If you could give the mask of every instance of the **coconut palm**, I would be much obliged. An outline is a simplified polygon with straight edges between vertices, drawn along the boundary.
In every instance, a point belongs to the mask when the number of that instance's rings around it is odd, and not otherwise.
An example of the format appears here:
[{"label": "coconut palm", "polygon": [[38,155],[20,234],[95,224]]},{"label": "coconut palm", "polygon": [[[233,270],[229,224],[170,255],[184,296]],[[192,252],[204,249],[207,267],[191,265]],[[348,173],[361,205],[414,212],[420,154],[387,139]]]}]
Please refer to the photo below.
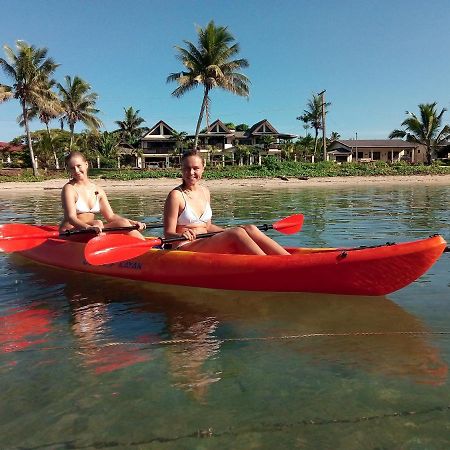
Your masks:
[{"label": "coconut palm", "polygon": [[389,139],[398,138],[406,138],[406,141],[421,144],[426,147],[426,159],[428,164],[431,164],[432,158],[438,146],[450,138],[450,126],[445,124],[442,128],[442,119],[443,115],[446,111],[445,107],[438,113],[436,109],[437,102],[427,104],[419,104],[420,118],[413,113],[406,111],[407,117],[401,124],[406,130],[395,129],[389,136]]},{"label": "coconut palm", "polygon": [[146,127],[141,127],[142,123],[146,120],[139,116],[140,110],[134,110],[132,106],[128,108],[123,108],[124,110],[125,116],[124,120],[114,121],[119,127],[115,132],[119,133],[120,138],[122,142],[127,143],[134,147],[135,147],[143,133],[149,129]]},{"label": "coconut palm", "polygon": [[19,40],[16,43],[17,53],[7,45],[3,46],[6,55],[6,59],[0,58],[0,65],[6,74],[13,82],[12,86],[0,85],[0,101],[12,98],[18,99],[21,105],[23,119],[23,123],[26,133],[28,146],[34,175],[37,176],[38,172],[33,150],[29,126],[29,112],[30,108],[35,107],[42,109],[51,110],[54,100],[54,96],[49,88],[50,82],[50,77],[58,66],[52,58],[47,58],[48,49],[44,48],[37,48]]},{"label": "coconut palm", "polygon": [[214,21],[210,21],[205,28],[197,27],[198,41],[197,48],[192,42],[184,41],[186,48],[175,46],[178,53],[177,57],[185,67],[185,71],[170,74],[167,78],[167,82],[176,82],[179,86],[171,94],[176,97],[180,97],[199,85],[203,85],[203,98],[195,132],[194,147],[197,147],[199,133],[204,113],[210,102],[209,95],[210,91],[215,88],[220,88],[240,96],[248,97],[250,81],[247,77],[236,71],[249,66],[247,59],[233,59],[239,52],[239,43],[234,43],[235,39],[225,26],[215,26]]},{"label": "coconut palm", "polygon": [[91,86],[86,82],[76,75],[73,79],[69,76],[65,76],[66,85],[64,86],[60,83],[57,84],[61,98],[61,103],[64,110],[63,119],[68,124],[71,135],[69,150],[72,149],[74,138],[74,129],[77,122],[81,122],[91,129],[98,129],[102,124],[101,120],[95,116],[100,111],[94,107],[99,96],[95,92],[91,92]]},{"label": "coconut palm", "polygon": [[[304,112],[304,114],[295,119],[300,120],[306,124],[310,125],[315,130],[314,145],[314,156],[316,155],[319,129],[322,129],[322,105],[323,99],[321,95],[313,94],[312,99],[308,99],[307,108]],[[329,101],[324,104],[325,111],[325,115],[327,113],[326,108],[332,104]]]},{"label": "coconut palm", "polygon": [[330,142],[332,142],[340,139],[341,137],[341,135],[337,132],[333,131],[330,136]]},{"label": "coconut palm", "polygon": [[[47,133],[46,142],[41,148],[50,146],[52,150],[56,169],[59,169],[59,161],[55,149],[53,139],[50,132],[49,125],[50,121],[59,117],[63,112],[60,100],[57,96],[51,89],[56,83],[54,80],[48,80],[49,101],[42,105],[34,105],[28,109],[28,119],[30,120],[38,117],[41,122],[45,125]],[[19,122],[22,127],[24,124],[24,118],[22,113],[19,118]]]},{"label": "coconut palm", "polygon": [[177,153],[181,153],[183,148],[183,145],[186,143],[188,134],[186,133],[188,132],[181,131],[179,132],[175,130],[172,131],[172,136],[175,140],[175,145]]}]

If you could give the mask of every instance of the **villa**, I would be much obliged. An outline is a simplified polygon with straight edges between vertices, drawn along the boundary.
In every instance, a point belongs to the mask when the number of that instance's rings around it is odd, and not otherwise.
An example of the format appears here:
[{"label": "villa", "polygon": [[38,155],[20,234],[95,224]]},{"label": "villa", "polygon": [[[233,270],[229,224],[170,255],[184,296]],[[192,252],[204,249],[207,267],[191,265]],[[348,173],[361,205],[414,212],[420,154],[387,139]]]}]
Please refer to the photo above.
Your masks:
[{"label": "villa", "polygon": [[332,142],[327,149],[327,161],[346,162],[356,161],[363,162],[380,161],[391,162],[406,161],[414,163],[421,163],[425,161],[426,153],[424,146],[420,144],[408,142],[398,139],[389,139],[381,140],[337,140]]},{"label": "villa", "polygon": [[16,145],[6,142],[1,142],[0,140],[0,162],[3,164],[11,164],[12,160],[12,154],[22,152],[27,148],[23,145]]},{"label": "villa", "polygon": [[[203,153],[208,161],[223,164],[228,160],[233,163],[237,160],[242,164],[242,158],[238,158],[239,146],[247,145],[259,149],[258,154],[250,156],[251,162],[261,164],[262,157],[269,155],[277,155],[281,153],[280,144],[284,141],[295,139],[297,135],[278,132],[268,120],[264,119],[258,122],[245,131],[238,131],[229,128],[220,120],[215,121],[203,132],[199,134],[198,146],[201,153]],[[141,161],[136,161],[138,167],[142,168],[157,167],[170,167],[171,163],[179,163],[179,149],[180,143],[174,135],[174,129],[161,119],[141,138],[140,146],[142,153]],[[194,138],[191,134],[188,138]]]}]

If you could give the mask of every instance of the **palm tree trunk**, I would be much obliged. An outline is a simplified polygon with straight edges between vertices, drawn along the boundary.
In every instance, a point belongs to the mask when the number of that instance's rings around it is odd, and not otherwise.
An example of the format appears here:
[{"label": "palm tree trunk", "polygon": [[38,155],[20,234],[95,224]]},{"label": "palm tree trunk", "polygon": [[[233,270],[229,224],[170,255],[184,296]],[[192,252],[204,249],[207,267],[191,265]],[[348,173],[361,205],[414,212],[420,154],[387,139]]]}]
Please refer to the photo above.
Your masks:
[{"label": "palm tree trunk", "polygon": [[69,151],[69,153],[72,149],[74,134],[74,124],[70,123],[69,125],[70,131],[70,136]]},{"label": "palm tree trunk", "polygon": [[59,167],[59,162],[57,157],[56,152],[54,148],[53,143],[49,129],[48,122],[45,122],[47,133],[49,140],[51,148],[55,162],[55,167],[58,171]]},{"label": "palm tree trunk", "polygon": [[317,144],[318,138],[318,130],[319,129],[315,128],[315,132],[314,147],[314,157],[316,157]]},{"label": "palm tree trunk", "polygon": [[28,114],[26,106],[24,101],[22,101],[22,106],[24,122],[25,130],[26,130],[27,140],[30,156],[33,170],[33,174],[36,178],[39,174],[34,156],[32,145],[30,132],[28,122]]},{"label": "palm tree trunk", "polygon": [[209,89],[205,88],[204,95],[198,120],[196,128],[196,130],[194,142],[194,149],[198,148],[197,147],[198,141],[198,137],[203,116],[208,96],[208,90]]}]

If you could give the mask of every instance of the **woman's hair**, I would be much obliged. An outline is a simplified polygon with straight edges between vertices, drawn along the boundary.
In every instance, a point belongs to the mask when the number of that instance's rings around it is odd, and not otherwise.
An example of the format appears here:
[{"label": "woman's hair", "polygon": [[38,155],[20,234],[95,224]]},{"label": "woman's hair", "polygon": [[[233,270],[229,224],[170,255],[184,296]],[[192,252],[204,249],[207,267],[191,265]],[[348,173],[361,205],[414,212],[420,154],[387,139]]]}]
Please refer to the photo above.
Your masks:
[{"label": "woman's hair", "polygon": [[67,166],[69,161],[74,157],[80,157],[84,160],[83,161],[87,162],[87,160],[83,153],[82,153],[78,151],[70,151],[65,157],[64,162],[65,160],[65,165]]},{"label": "woman's hair", "polygon": [[202,158],[199,150],[195,149],[188,149],[184,151],[183,151],[181,159],[182,162],[189,157],[194,156],[196,156]]}]

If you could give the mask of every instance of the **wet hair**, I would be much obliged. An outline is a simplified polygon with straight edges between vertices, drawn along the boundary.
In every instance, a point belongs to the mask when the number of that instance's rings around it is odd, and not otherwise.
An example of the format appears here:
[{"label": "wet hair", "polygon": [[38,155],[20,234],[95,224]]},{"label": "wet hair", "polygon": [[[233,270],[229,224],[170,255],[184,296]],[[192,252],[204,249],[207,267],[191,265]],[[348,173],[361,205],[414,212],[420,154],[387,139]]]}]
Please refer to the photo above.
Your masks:
[{"label": "wet hair", "polygon": [[65,157],[64,161],[66,166],[67,166],[69,161],[74,157],[80,157],[84,160],[83,161],[87,162],[87,160],[83,153],[82,153],[78,151],[70,151]]},{"label": "wet hair", "polygon": [[203,165],[205,164],[202,156],[199,150],[197,149],[189,149],[184,151],[183,151],[181,159],[181,165],[183,165],[183,162],[189,157],[193,157],[191,156],[198,157],[201,159]]}]

